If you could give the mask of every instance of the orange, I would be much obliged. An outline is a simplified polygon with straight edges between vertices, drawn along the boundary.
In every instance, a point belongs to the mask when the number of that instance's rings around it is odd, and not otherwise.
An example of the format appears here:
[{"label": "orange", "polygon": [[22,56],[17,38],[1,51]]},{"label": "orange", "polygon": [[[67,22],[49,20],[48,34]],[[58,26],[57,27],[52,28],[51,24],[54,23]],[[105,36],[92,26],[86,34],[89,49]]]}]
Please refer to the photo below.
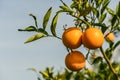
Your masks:
[{"label": "orange", "polygon": [[74,51],[68,54],[67,55],[65,59],[65,64],[67,68],[73,71],[78,71],[84,68],[86,63],[86,60],[84,56],[81,52],[77,51]]},{"label": "orange", "polygon": [[82,31],[79,29],[75,27],[71,27],[67,29],[66,29],[63,34],[62,37],[62,41],[64,45],[68,48],[72,49],[76,49],[76,48],[80,47],[80,46],[82,42],[81,40],[82,36]]},{"label": "orange", "polygon": [[115,37],[113,33],[112,32],[108,33],[105,37],[105,38],[109,43],[109,41],[114,42]]},{"label": "orange", "polygon": [[82,38],[82,42],[84,46],[90,49],[95,49],[101,47],[104,41],[104,36],[101,30],[100,30],[96,28],[89,28],[83,33]]}]

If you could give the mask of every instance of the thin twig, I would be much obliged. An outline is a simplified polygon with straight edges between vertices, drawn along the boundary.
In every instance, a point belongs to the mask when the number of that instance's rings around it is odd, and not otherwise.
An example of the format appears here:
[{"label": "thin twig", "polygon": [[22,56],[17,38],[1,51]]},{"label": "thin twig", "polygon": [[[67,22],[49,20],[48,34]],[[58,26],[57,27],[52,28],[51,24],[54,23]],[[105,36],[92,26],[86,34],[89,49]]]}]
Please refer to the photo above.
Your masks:
[{"label": "thin twig", "polygon": [[63,39],[57,36],[49,35],[45,37],[54,37],[61,40]]}]

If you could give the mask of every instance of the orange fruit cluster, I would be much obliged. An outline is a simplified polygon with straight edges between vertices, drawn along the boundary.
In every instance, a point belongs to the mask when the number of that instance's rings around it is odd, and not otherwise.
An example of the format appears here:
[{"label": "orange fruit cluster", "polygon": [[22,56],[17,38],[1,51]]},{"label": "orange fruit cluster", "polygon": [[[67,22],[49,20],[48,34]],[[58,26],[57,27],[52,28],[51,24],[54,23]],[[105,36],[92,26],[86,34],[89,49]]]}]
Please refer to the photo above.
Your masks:
[{"label": "orange fruit cluster", "polygon": [[[64,45],[65,46],[70,49],[73,50],[71,49],[76,49],[80,47],[82,44],[87,48],[92,49],[96,49],[102,46],[102,45],[104,41],[104,36],[101,30],[100,30],[96,28],[89,28],[83,32],[78,28],[76,27],[71,27],[67,29],[66,29],[63,34],[62,37],[62,41]],[[73,71],[77,71],[82,69],[84,68],[86,63],[84,55],[79,51],[74,51],[70,52],[70,53],[66,55],[65,62],[66,67],[71,70]]]}]

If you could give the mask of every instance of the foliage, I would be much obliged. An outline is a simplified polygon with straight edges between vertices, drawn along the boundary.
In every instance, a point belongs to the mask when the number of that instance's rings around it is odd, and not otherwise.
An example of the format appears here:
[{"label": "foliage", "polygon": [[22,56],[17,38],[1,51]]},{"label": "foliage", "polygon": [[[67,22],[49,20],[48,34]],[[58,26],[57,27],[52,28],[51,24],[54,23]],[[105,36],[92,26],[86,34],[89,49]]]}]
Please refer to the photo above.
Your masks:
[{"label": "foliage", "polygon": [[[114,34],[118,34],[120,30],[120,1],[117,5],[115,10],[112,10],[109,6],[109,4],[111,0],[72,0],[72,4],[69,5],[69,6],[61,0],[60,0],[63,5],[61,5],[59,10],[57,11],[52,20],[51,23],[50,29],[51,33],[47,33],[50,32],[46,30],[47,25],[51,17],[52,7],[49,8],[44,17],[43,22],[43,27],[39,27],[37,22],[37,18],[35,15],[31,14],[29,15],[34,18],[35,25],[29,26],[24,29],[18,29],[19,31],[36,32],[38,33],[34,35],[28,39],[25,43],[27,43],[46,37],[54,37],[60,39],[61,39],[57,34],[56,30],[57,26],[57,22],[59,18],[59,14],[64,13],[68,13],[65,15],[69,15],[70,17],[74,17],[75,25],[73,25],[79,28],[83,31],[84,31],[91,26],[99,28],[103,32],[104,36],[107,32],[113,32]],[[91,64],[92,69],[86,68],[82,70],[77,72],[73,72],[66,69],[61,74],[58,70],[57,74],[54,74],[53,69],[54,68],[46,68],[46,70],[43,70],[39,71],[39,74],[41,74],[45,80],[119,80],[120,74],[120,63],[113,62],[111,61],[113,54],[115,50],[120,44],[120,40],[116,41],[118,42],[108,42],[106,41],[104,42],[110,45],[105,49],[104,50],[101,46],[98,50],[98,52],[102,52],[100,56],[95,56],[95,51],[97,50],[88,50],[88,52],[86,56],[86,58]],[[41,80],[40,76],[39,78],[38,76],[38,80]],[[68,47],[67,50],[69,51]],[[65,29],[64,26],[63,29]],[[111,18],[108,18],[109,17]]]}]

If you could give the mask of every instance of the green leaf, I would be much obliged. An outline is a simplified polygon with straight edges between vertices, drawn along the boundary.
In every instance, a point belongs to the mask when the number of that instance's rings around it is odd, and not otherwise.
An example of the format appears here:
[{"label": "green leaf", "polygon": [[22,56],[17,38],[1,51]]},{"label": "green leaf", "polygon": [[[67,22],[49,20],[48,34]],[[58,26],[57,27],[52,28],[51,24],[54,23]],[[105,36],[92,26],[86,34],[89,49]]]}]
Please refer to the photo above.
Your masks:
[{"label": "green leaf", "polygon": [[[57,14],[62,13],[66,11],[63,10],[60,10],[55,13]],[[70,14],[73,13],[72,11]]]},{"label": "green leaf", "polygon": [[115,13],[116,11],[116,16],[117,14],[120,18],[120,0],[116,8],[116,9]]},{"label": "green leaf", "polygon": [[110,1],[111,0],[103,0],[102,3],[102,5],[104,5]]},{"label": "green leaf", "polygon": [[115,42],[109,41],[109,46],[112,47],[113,47],[114,43]]},{"label": "green leaf", "polygon": [[100,0],[95,0],[96,6],[97,8],[101,5],[102,1]]},{"label": "green leaf", "polygon": [[45,36],[45,35],[41,33],[37,33],[39,34],[34,35],[29,38],[28,39],[25,43],[28,43],[39,39]]},{"label": "green leaf", "polygon": [[110,2],[110,0],[105,0],[105,1],[102,6],[101,13],[102,15],[103,13]]},{"label": "green leaf", "polygon": [[48,73],[45,71],[41,71],[38,73],[42,74],[43,77],[49,77]]},{"label": "green leaf", "polygon": [[24,29],[18,29],[18,31],[36,31],[36,28],[34,26],[30,26]]},{"label": "green leaf", "polygon": [[92,7],[92,10],[94,14],[98,19],[99,16],[99,11],[97,9]]},{"label": "green leaf", "polygon": [[99,67],[100,67],[100,70],[105,71],[103,70],[107,68],[107,64],[105,63],[101,63]]},{"label": "green leaf", "polygon": [[96,26],[100,26],[102,29],[103,34],[109,27],[108,27],[103,23],[95,23],[92,25]]},{"label": "green leaf", "polygon": [[47,31],[46,31],[42,28],[40,28],[36,31],[42,33],[46,35],[49,35]]},{"label": "green leaf", "polygon": [[105,53],[110,60],[112,57],[112,53],[111,53],[113,49],[112,48],[111,46],[109,49],[108,47],[105,51]]},{"label": "green leaf", "polygon": [[97,0],[98,4],[98,6],[100,6],[102,2],[101,0]]},{"label": "green leaf", "polygon": [[114,12],[111,8],[107,7],[106,10],[107,10],[109,14],[114,15],[116,14]]},{"label": "green leaf", "polygon": [[60,0],[61,3],[65,6],[67,6],[65,2],[62,1],[64,0]]},{"label": "green leaf", "polygon": [[52,67],[47,67],[46,70],[49,74],[52,73],[52,72],[54,68]]},{"label": "green leaf", "polygon": [[35,25],[38,29],[37,20],[37,19],[35,15],[31,14],[28,15],[31,16],[32,16],[35,22]]},{"label": "green leaf", "polygon": [[79,4],[75,2],[72,4],[71,5],[71,6],[69,7],[74,8]]},{"label": "green leaf", "polygon": [[36,20],[36,16],[32,15],[34,14],[29,14],[29,16],[32,16],[34,20]]},{"label": "green leaf", "polygon": [[74,12],[67,6],[59,6],[63,11],[68,12]]},{"label": "green leaf", "polygon": [[88,6],[90,7],[88,7],[84,10],[81,10],[80,12],[80,16],[85,16],[89,14],[91,12],[92,8],[93,7]]},{"label": "green leaf", "polygon": [[47,70],[41,71],[39,71],[40,75],[41,73],[44,79],[45,77],[45,80],[51,80],[52,77],[53,79],[53,67],[49,68],[48,66],[46,69]]},{"label": "green leaf", "polygon": [[120,40],[114,45],[113,49],[116,49],[120,44]]},{"label": "green leaf", "polygon": [[101,23],[105,20],[107,13],[103,14],[102,14],[99,19],[100,24]]},{"label": "green leaf", "polygon": [[37,80],[41,80],[38,76]]},{"label": "green leaf", "polygon": [[112,31],[113,29],[114,33],[118,33],[120,30],[120,18],[116,15],[115,14],[111,21],[112,25],[115,25],[113,26],[112,27]]},{"label": "green leaf", "polygon": [[65,70],[65,74],[64,72],[65,79],[70,80],[73,74],[72,70],[70,73],[66,68]]},{"label": "green leaf", "polygon": [[117,17],[118,16],[114,15],[111,21],[112,25],[113,27],[116,22],[117,18]]},{"label": "green leaf", "polygon": [[[102,32],[105,33],[105,32],[109,27],[104,26],[103,28],[102,26]],[[104,25],[104,24],[103,23],[103,25]]]},{"label": "green leaf", "polygon": [[102,61],[102,57],[98,57],[95,59],[94,60],[92,64],[97,64]]},{"label": "green leaf", "polygon": [[58,20],[58,14],[56,14],[53,19],[51,25],[51,31],[53,36],[56,36],[56,30],[55,32],[57,22]]},{"label": "green leaf", "polygon": [[46,13],[43,20],[43,29],[45,30],[50,17],[52,11],[52,7],[50,8],[49,9]]}]

